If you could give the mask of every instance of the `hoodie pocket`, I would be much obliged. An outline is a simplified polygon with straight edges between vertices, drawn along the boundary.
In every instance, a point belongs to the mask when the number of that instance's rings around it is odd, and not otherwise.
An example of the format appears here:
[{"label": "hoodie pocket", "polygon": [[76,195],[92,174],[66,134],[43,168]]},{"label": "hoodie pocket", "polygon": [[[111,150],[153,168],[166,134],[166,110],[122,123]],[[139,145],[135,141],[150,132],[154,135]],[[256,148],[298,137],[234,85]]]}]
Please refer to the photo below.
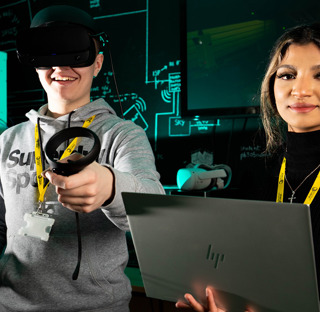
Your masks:
[{"label": "hoodie pocket", "polygon": [[116,301],[118,296],[123,298],[124,295],[131,292],[129,279],[124,275],[124,269],[127,263],[128,255],[125,240],[125,236],[116,231],[117,233],[108,232],[106,235],[97,235],[94,237],[84,237],[83,241],[84,259],[89,270],[91,277],[98,286],[102,288],[105,292],[114,296]]}]

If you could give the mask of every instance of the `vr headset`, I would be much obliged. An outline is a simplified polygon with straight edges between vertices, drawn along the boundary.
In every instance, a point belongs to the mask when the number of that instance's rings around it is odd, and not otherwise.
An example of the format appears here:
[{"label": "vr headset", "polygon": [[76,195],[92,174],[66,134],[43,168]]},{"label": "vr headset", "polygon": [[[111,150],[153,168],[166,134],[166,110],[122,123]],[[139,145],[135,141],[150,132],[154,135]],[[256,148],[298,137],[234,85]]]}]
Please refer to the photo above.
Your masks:
[{"label": "vr headset", "polygon": [[17,36],[16,46],[18,59],[21,63],[41,69],[47,69],[56,66],[85,67],[92,65],[96,56],[96,46],[93,38],[96,38],[100,44],[99,50],[106,44],[107,40],[106,34],[102,33],[95,35],[91,35],[85,27],[75,24],[63,24],[59,23],[57,24],[47,25],[43,27],[33,27],[21,33]]}]

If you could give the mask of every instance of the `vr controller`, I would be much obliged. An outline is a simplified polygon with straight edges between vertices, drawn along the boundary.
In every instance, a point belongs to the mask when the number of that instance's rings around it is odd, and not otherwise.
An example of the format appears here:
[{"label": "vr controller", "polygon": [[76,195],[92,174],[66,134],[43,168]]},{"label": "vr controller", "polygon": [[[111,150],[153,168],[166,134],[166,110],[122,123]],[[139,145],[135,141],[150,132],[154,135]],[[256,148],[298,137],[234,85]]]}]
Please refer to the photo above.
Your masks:
[{"label": "vr controller", "polygon": [[107,36],[105,33],[101,33],[94,35],[89,34],[87,29],[79,25],[67,23],[61,24],[62,23],[56,24],[52,23],[50,26],[44,27],[34,27],[18,34],[16,44],[17,56],[20,62],[40,69],[44,69],[56,66],[87,67],[93,64],[96,56],[96,49],[94,41],[95,37],[100,43],[101,51],[107,41]]},{"label": "vr controller", "polygon": [[[46,157],[50,166],[55,173],[65,176],[69,176],[78,172],[91,163],[98,157],[101,147],[100,141],[96,134],[92,131],[86,128],[80,127],[72,127],[61,130],[50,138],[46,145],[45,150]],[[85,156],[79,159],[74,161],[69,159],[67,163],[57,162],[59,161],[54,160],[57,148],[64,142],[75,137],[85,137],[89,138],[93,140],[93,146],[90,152]],[[78,213],[76,213],[77,226],[78,236],[78,246],[79,250],[78,253],[78,262],[72,277],[73,280],[77,280],[79,274],[81,258],[81,236]],[[27,216],[28,219],[25,221],[34,220],[33,216]],[[25,231],[23,228],[21,233],[24,235]],[[42,239],[48,239],[45,235]],[[47,222],[46,224],[46,230],[48,227]],[[48,221],[53,220],[49,218]],[[50,224],[50,226],[54,223]]]},{"label": "vr controller", "polygon": [[[92,162],[97,159],[101,148],[100,140],[94,132],[86,128],[80,127],[72,127],[61,130],[50,138],[46,145],[45,150],[46,157],[49,164],[52,169],[52,171],[60,175],[67,176],[77,173]],[[90,152],[85,156],[75,161],[69,160],[65,163],[54,160],[57,148],[64,142],[70,139],[77,137],[85,137],[89,138],[93,140],[93,146]]]}]

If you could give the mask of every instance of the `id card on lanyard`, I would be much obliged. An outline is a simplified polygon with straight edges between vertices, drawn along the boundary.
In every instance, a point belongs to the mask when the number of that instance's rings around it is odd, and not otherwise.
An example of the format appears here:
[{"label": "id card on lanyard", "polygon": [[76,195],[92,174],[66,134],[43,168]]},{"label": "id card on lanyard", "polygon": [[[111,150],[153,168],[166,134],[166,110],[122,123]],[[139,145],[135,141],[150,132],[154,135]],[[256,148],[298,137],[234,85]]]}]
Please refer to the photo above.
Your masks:
[{"label": "id card on lanyard", "polygon": [[[43,172],[44,168],[42,162],[40,141],[38,125],[36,123],[35,130],[35,155],[36,171],[38,190],[39,195],[38,198],[38,203],[35,208],[35,211],[31,213],[27,213],[24,215],[24,219],[27,223],[27,225],[19,229],[18,234],[25,236],[29,236],[33,237],[40,238],[45,241],[48,241],[50,232],[55,220],[47,214],[42,212],[45,207],[45,194],[48,187],[50,183],[45,184],[45,180],[41,173]],[[60,160],[69,156],[74,150],[78,142],[78,138],[74,138],[65,150],[60,159]],[[85,121],[82,127],[87,128],[91,124],[95,117],[95,115],[85,120]]]}]

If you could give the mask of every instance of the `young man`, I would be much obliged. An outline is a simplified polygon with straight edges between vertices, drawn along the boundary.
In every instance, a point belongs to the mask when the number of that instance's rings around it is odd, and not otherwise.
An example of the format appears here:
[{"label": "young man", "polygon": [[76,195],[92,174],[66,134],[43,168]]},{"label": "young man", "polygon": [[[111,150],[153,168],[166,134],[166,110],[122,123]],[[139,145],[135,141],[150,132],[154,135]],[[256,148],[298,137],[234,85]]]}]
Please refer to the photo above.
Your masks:
[{"label": "young man", "polygon": [[[93,60],[85,59],[85,63],[68,65],[49,55],[51,66],[40,59],[36,69],[41,83],[47,94],[48,102],[37,111],[31,110],[27,115],[28,121],[8,129],[0,136],[0,168],[2,205],[1,209],[6,211],[5,222],[0,220],[0,243],[6,241],[6,246],[0,246],[0,252],[6,248],[0,261],[0,311],[94,311],[127,312],[131,291],[130,282],[123,273],[128,259],[125,235],[128,225],[121,195],[123,191],[154,193],[164,193],[154,163],[154,157],[144,131],[133,123],[117,117],[113,110],[102,98],[90,103],[90,90],[93,78],[98,75],[103,63],[103,55],[96,51]],[[43,155],[46,143],[56,132],[69,127],[87,127],[99,136],[101,148],[98,160],[90,164],[78,173],[68,176],[63,176],[50,171]],[[31,27],[54,36],[56,29],[63,27],[78,32],[79,27],[85,29],[91,43],[98,47],[96,39],[92,39],[96,32],[94,21],[89,15],[79,9],[68,6],[53,6],[40,11],[33,19]],[[75,150],[85,155],[90,151],[92,142],[85,138]],[[81,260],[80,271],[72,276],[78,260]],[[66,148],[66,144],[56,151],[60,156]],[[46,180],[50,181],[48,188],[43,187]],[[8,232],[4,238],[5,228]]]}]

